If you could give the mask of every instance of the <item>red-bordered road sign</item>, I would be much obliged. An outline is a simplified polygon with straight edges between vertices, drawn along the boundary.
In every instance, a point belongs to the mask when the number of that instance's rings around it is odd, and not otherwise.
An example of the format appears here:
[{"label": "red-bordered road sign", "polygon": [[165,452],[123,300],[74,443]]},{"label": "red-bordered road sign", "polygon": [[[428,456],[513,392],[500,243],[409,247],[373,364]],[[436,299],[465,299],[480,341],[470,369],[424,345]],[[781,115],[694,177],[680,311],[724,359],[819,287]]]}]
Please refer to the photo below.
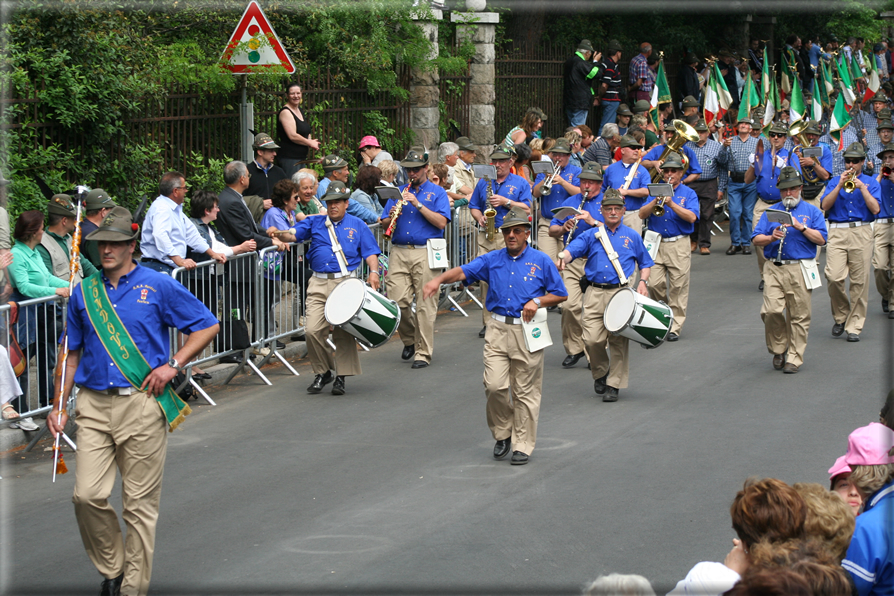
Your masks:
[{"label": "red-bordered road sign", "polygon": [[283,67],[287,73],[295,73],[295,67],[258,3],[252,0],[248,5],[233,33],[220,59],[221,66],[233,73],[245,74],[269,72],[272,67]]}]

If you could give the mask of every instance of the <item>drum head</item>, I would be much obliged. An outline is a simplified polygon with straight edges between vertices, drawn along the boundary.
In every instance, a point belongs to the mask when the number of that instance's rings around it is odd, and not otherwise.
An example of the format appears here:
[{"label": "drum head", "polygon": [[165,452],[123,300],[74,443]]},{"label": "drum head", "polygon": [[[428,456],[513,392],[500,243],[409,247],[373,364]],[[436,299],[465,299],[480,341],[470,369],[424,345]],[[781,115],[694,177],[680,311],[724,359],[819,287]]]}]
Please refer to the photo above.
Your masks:
[{"label": "drum head", "polygon": [[349,278],[337,285],[326,300],[324,313],[326,320],[332,325],[341,325],[349,321],[362,307],[365,294],[365,285],[362,280],[355,278]]},{"label": "drum head", "polygon": [[636,304],[636,298],[632,289],[624,288],[615,293],[607,305],[604,315],[604,325],[607,330],[612,333],[616,333],[628,325],[633,315]]}]

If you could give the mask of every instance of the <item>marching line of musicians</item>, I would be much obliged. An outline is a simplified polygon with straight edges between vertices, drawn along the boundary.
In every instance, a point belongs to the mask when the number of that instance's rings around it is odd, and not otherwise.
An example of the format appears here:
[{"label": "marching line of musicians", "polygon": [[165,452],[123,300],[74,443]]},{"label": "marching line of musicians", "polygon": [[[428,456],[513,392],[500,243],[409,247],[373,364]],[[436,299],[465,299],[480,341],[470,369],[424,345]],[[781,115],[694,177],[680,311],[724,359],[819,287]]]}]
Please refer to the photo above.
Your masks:
[{"label": "marching line of musicians", "polygon": [[[792,375],[803,365],[811,316],[811,291],[822,284],[816,262],[820,247],[827,246],[826,278],[834,322],[831,334],[858,342],[866,318],[871,261],[885,313],[893,299],[892,266],[894,262],[894,142],[868,157],[862,143],[851,143],[842,154],[845,170],[833,176],[833,150],[820,142],[815,124],[795,128],[799,141],[788,151],[789,131],[784,123],[774,123],[766,139],[750,136],[751,119],[738,122],[739,135],[719,143],[710,139],[703,120],[692,127],[678,120],[670,124],[661,151],[642,156],[642,145],[627,134],[620,141],[621,159],[604,169],[594,161],[579,167],[567,163],[571,148],[560,138],[549,154],[555,170],[537,176],[532,185],[512,172],[514,151],[501,145],[489,156],[496,178],[478,180],[468,206],[478,226],[478,256],[469,263],[438,273],[429,257],[432,239],[441,239],[452,214],[445,191],[428,180],[428,155],[413,148],[402,162],[410,181],[384,206],[382,226],[392,231],[386,293],[398,304],[402,360],[414,359],[412,369],[428,367],[433,357],[433,325],[442,284],[479,282],[484,300],[484,376],[487,421],[495,441],[493,456],[518,465],[527,463],[535,445],[545,350],[528,347],[524,327],[539,311],[562,303],[562,342],[567,355],[561,366],[571,368],[586,355],[597,395],[612,403],[628,385],[628,353],[630,337],[649,348],[680,339],[687,311],[691,257],[699,243],[685,241],[710,232],[710,222],[701,221],[723,191],[717,180],[723,173],[729,193],[755,191],[753,221],[731,221],[731,255],[755,244],[760,269],[766,344],[775,369]],[[308,345],[316,378],[307,391],[317,393],[334,380],[333,394],[345,393],[344,377],[361,373],[352,337],[335,329],[335,355],[325,339],[328,327],[322,311],[327,296],[342,277],[356,275],[363,259],[370,265],[369,285],[375,290],[380,284],[374,263],[380,251],[366,225],[346,211],[348,191],[334,183],[323,198],[332,227],[315,217],[298,223],[296,238],[313,240],[309,260],[315,275],[308,296]],[[873,178],[862,171],[876,157],[879,173]],[[536,248],[529,243],[533,225],[540,226]],[[890,121],[879,121],[879,130],[892,130]]]}]

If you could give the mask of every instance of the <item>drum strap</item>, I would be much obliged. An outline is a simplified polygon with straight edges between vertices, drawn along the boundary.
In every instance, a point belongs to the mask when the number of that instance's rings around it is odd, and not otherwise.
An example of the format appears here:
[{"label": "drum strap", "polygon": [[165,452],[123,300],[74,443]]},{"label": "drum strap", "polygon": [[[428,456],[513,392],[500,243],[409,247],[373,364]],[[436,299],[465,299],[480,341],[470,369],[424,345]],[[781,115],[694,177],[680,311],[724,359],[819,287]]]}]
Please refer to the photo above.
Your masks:
[{"label": "drum strap", "polygon": [[611,243],[604,225],[602,226],[598,226],[597,234],[602,244],[618,275],[620,283],[623,286],[627,285],[628,279],[621,266],[617,252],[614,249]]},{"label": "drum strap", "polygon": [[346,275],[348,274],[347,265],[343,249],[339,242],[333,225],[328,215],[326,217],[326,226],[329,233],[333,251],[336,257],[342,274]]}]

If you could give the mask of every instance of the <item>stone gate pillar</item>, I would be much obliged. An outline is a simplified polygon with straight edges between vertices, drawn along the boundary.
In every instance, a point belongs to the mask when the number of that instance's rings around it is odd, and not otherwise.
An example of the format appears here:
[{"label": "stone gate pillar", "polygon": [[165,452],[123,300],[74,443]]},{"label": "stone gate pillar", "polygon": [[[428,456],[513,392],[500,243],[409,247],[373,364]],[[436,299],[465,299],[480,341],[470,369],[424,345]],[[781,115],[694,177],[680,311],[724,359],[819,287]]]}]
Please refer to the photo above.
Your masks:
[{"label": "stone gate pillar", "polygon": [[[430,154],[437,149],[439,142],[439,73],[437,69],[430,69],[426,70],[413,68],[410,73],[410,126],[416,136],[415,145],[422,145],[429,150]],[[434,59],[439,56],[438,26],[437,22],[443,19],[443,13],[440,9],[431,8],[432,18],[417,18],[416,22],[432,45],[432,51],[429,58]],[[394,156],[399,159],[404,156]]]},{"label": "stone gate pillar", "polygon": [[475,51],[470,68],[470,128],[468,135],[473,144],[478,145],[484,154],[488,155],[492,146],[498,141],[495,134],[495,32],[499,19],[499,14],[492,12],[482,12],[486,7],[486,0],[466,0],[467,12],[451,12],[451,21],[458,23],[457,36],[460,41],[470,40],[474,45]]}]

